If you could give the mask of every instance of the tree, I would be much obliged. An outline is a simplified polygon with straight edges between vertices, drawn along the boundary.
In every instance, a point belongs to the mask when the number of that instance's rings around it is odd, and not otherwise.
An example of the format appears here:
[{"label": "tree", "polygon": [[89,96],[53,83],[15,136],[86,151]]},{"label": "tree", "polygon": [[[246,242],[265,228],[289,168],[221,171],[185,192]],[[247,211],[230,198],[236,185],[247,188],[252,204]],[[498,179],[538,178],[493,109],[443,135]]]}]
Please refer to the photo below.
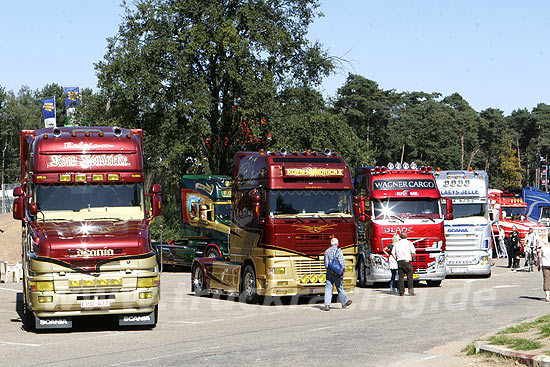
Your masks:
[{"label": "tree", "polygon": [[280,86],[316,86],[333,68],[332,63],[318,43],[311,44],[306,38],[307,28],[317,15],[318,0],[268,0],[248,1],[226,0],[201,1],[193,0],[144,0],[136,3],[135,10],[125,4],[125,16],[116,36],[108,39],[108,50],[103,61],[96,64],[101,92],[109,103],[109,122],[116,121],[119,125],[143,128],[146,132],[146,150],[154,157],[149,167],[165,174],[168,182],[176,183],[189,166],[186,162],[197,162],[208,165],[199,169],[215,173],[229,173],[234,152],[239,149],[269,145],[268,133],[271,113],[276,109],[275,99]]},{"label": "tree", "polygon": [[499,175],[493,176],[492,185],[493,185],[500,189],[516,189],[522,187],[522,171],[520,167],[516,149],[513,144],[511,136],[506,135],[502,140],[503,144],[500,148],[499,161]]},{"label": "tree", "polygon": [[368,148],[374,152],[374,156],[377,162],[386,162],[392,158],[387,155],[388,124],[391,118],[391,109],[396,101],[401,97],[393,91],[385,91],[381,90],[376,82],[367,79],[359,75],[349,74],[345,83],[338,91],[334,105],[335,111],[340,114],[350,127],[355,131],[358,136],[366,142]]},{"label": "tree", "polygon": [[326,148],[339,153],[352,170],[364,163],[371,165],[374,161],[372,155],[367,148],[366,142],[359,138],[351,127],[338,115],[327,110],[326,104],[321,94],[310,88],[302,87],[300,88],[290,88],[283,91],[277,98],[278,106],[278,113],[273,115],[271,127],[273,138],[272,148],[276,150],[284,148],[288,151],[302,151],[307,148],[322,153]]}]

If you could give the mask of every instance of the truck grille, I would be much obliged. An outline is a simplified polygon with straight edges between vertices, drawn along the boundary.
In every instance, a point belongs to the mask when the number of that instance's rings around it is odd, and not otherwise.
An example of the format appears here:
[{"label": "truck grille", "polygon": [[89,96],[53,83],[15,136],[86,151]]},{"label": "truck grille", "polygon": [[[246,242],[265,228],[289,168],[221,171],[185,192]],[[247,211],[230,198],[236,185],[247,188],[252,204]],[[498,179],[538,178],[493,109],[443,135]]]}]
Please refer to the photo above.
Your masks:
[{"label": "truck grille", "polygon": [[300,252],[308,254],[315,253],[315,254],[323,252],[327,249],[331,239],[329,234],[300,234],[295,236],[296,246],[296,250]]},{"label": "truck grille", "polygon": [[295,268],[295,279],[298,280],[303,276],[307,274],[316,274],[318,275],[327,273],[324,265],[324,260],[294,260]]}]

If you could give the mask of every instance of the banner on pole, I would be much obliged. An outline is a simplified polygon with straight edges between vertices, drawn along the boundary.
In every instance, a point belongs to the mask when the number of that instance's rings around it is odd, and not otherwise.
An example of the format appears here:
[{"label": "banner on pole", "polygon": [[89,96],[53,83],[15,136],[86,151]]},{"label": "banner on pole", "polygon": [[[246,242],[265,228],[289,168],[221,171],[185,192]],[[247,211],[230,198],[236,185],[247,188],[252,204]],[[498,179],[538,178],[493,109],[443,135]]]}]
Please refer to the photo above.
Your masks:
[{"label": "banner on pole", "polygon": [[43,115],[45,127],[56,127],[56,110],[55,99],[53,96],[52,98],[48,98],[44,99],[41,100],[42,106]]},{"label": "banner on pole", "polygon": [[80,105],[81,96],[79,87],[64,87],[65,94],[66,112],[67,116],[66,117],[65,126],[73,126],[73,120],[76,110],[76,106]]}]

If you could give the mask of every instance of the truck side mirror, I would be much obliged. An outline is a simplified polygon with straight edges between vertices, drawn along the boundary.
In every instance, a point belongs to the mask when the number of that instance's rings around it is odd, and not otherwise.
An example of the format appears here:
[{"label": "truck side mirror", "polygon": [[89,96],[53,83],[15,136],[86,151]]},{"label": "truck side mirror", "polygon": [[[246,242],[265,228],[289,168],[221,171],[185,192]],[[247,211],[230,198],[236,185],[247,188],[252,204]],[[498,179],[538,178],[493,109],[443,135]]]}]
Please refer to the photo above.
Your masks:
[{"label": "truck side mirror", "polygon": [[158,195],[162,194],[162,190],[161,186],[157,184],[153,184],[152,189],[153,194],[157,194]]},{"label": "truck side mirror", "polygon": [[[152,216],[155,217],[160,216],[162,213],[162,200],[161,196],[157,194],[153,194],[152,199]],[[153,188],[155,186],[154,184]]]},{"label": "truck side mirror", "polygon": [[13,208],[13,219],[22,220],[23,220],[25,216],[24,211],[24,198],[22,197],[18,197],[14,199]]},{"label": "truck side mirror", "polygon": [[453,208],[452,199],[446,199],[446,203],[447,213],[446,212],[445,219],[447,220],[451,220],[454,218],[453,213]]},{"label": "truck side mirror", "polygon": [[260,195],[254,195],[252,199],[253,199],[253,214],[254,218],[259,218],[260,216],[260,207],[261,199]]},{"label": "truck side mirror", "polygon": [[29,206],[29,211],[32,216],[36,216],[37,215],[39,211],[38,207],[36,203],[30,203]]},{"label": "truck side mirror", "polygon": [[24,191],[23,186],[19,186],[15,188],[14,188],[13,192],[13,196],[16,197],[20,197],[24,195]]}]

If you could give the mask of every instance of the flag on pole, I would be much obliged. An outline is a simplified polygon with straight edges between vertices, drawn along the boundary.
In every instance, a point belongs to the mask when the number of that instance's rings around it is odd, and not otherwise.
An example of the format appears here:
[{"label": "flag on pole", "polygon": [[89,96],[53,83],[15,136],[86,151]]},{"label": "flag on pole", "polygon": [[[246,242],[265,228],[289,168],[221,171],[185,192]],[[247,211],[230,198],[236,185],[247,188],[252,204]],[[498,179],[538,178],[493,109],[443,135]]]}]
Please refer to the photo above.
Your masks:
[{"label": "flag on pole", "polygon": [[48,98],[44,99],[41,100],[42,106],[43,115],[45,127],[56,127],[56,110],[55,99],[53,96],[52,98]]},{"label": "flag on pole", "polygon": [[80,104],[80,100],[81,96],[79,87],[64,87],[65,94],[66,110],[67,115],[65,123],[65,126],[73,126],[72,121],[76,110],[76,106]]}]

